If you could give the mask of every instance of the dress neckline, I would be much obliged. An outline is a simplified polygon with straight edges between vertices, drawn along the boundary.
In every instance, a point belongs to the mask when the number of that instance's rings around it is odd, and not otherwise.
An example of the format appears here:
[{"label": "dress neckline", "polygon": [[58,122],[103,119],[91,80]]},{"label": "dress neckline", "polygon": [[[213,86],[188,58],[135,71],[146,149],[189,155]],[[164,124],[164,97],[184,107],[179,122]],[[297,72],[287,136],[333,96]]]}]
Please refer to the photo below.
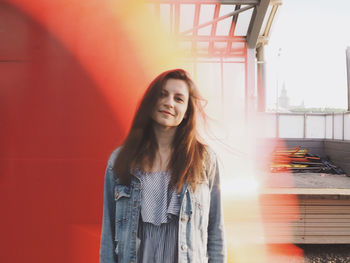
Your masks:
[{"label": "dress neckline", "polygon": [[169,172],[167,171],[155,171],[149,172],[147,171],[141,170],[139,171],[143,174],[149,175],[160,174],[165,174]]}]

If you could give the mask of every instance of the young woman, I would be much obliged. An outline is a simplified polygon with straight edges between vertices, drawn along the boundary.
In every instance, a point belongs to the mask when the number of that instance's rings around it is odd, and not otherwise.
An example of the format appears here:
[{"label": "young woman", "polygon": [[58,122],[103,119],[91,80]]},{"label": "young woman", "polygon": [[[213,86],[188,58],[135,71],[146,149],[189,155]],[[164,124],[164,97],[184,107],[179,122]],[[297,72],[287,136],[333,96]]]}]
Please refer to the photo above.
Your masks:
[{"label": "young woman", "polygon": [[140,262],[144,263],[209,262],[225,262],[225,253],[222,210],[221,205],[219,172],[215,155],[208,146],[199,141],[196,126],[196,119],[202,111],[199,94],[195,85],[187,72],[181,69],[163,72],[150,84],[135,115],[130,132],[122,145],[113,152],[108,162],[105,177],[103,218],[100,253],[100,263]]}]

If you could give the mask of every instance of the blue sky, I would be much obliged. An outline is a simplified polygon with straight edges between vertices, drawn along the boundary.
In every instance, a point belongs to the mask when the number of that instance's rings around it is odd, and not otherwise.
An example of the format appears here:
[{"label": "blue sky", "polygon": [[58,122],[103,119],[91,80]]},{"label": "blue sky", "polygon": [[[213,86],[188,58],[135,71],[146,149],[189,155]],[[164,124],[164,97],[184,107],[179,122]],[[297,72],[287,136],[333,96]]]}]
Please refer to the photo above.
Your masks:
[{"label": "blue sky", "polygon": [[345,53],[346,47],[350,45],[350,1],[344,0],[327,1],[321,0],[284,0],[274,24],[269,44],[266,48],[267,74],[267,108],[274,108],[278,78],[279,93],[284,82],[291,104],[298,105],[303,101],[307,107],[328,107],[347,108],[347,94],[346,61]]}]

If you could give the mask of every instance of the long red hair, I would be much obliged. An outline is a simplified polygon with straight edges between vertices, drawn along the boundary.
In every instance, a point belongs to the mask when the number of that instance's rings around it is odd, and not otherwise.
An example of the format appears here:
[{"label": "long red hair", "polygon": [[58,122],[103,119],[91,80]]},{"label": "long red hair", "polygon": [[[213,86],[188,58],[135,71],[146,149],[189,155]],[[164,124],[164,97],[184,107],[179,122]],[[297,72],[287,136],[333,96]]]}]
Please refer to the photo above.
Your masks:
[{"label": "long red hair", "polygon": [[197,118],[200,116],[205,118],[205,116],[201,102],[203,101],[194,82],[186,71],[182,69],[176,69],[164,72],[155,78],[150,84],[143,97],[135,115],[131,128],[123,144],[115,161],[114,168],[115,173],[122,184],[129,184],[131,175],[130,170],[137,167],[144,168],[145,163],[149,164],[152,168],[158,146],[153,127],[152,113],[163,88],[168,79],[177,79],[185,81],[188,87],[189,93],[188,108],[187,106],[186,116],[179,125],[176,130],[172,144],[172,154],[168,165],[168,169],[171,173],[170,187],[175,187],[179,192],[184,184],[188,182],[195,191],[197,184],[204,178],[203,165],[203,161],[205,157],[206,149],[205,145],[199,141],[199,137],[197,129]]}]

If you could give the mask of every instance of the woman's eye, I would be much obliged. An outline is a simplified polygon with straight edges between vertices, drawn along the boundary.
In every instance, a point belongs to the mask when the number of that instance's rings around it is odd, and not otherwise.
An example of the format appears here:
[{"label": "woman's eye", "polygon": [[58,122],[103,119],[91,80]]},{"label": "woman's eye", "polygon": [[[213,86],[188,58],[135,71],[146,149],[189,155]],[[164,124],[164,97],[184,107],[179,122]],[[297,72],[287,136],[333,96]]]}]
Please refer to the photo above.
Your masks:
[{"label": "woman's eye", "polygon": [[177,97],[176,100],[182,102],[183,102],[183,99],[181,97]]},{"label": "woman's eye", "polygon": [[166,93],[162,92],[160,95],[161,98],[164,98],[166,95]]}]

